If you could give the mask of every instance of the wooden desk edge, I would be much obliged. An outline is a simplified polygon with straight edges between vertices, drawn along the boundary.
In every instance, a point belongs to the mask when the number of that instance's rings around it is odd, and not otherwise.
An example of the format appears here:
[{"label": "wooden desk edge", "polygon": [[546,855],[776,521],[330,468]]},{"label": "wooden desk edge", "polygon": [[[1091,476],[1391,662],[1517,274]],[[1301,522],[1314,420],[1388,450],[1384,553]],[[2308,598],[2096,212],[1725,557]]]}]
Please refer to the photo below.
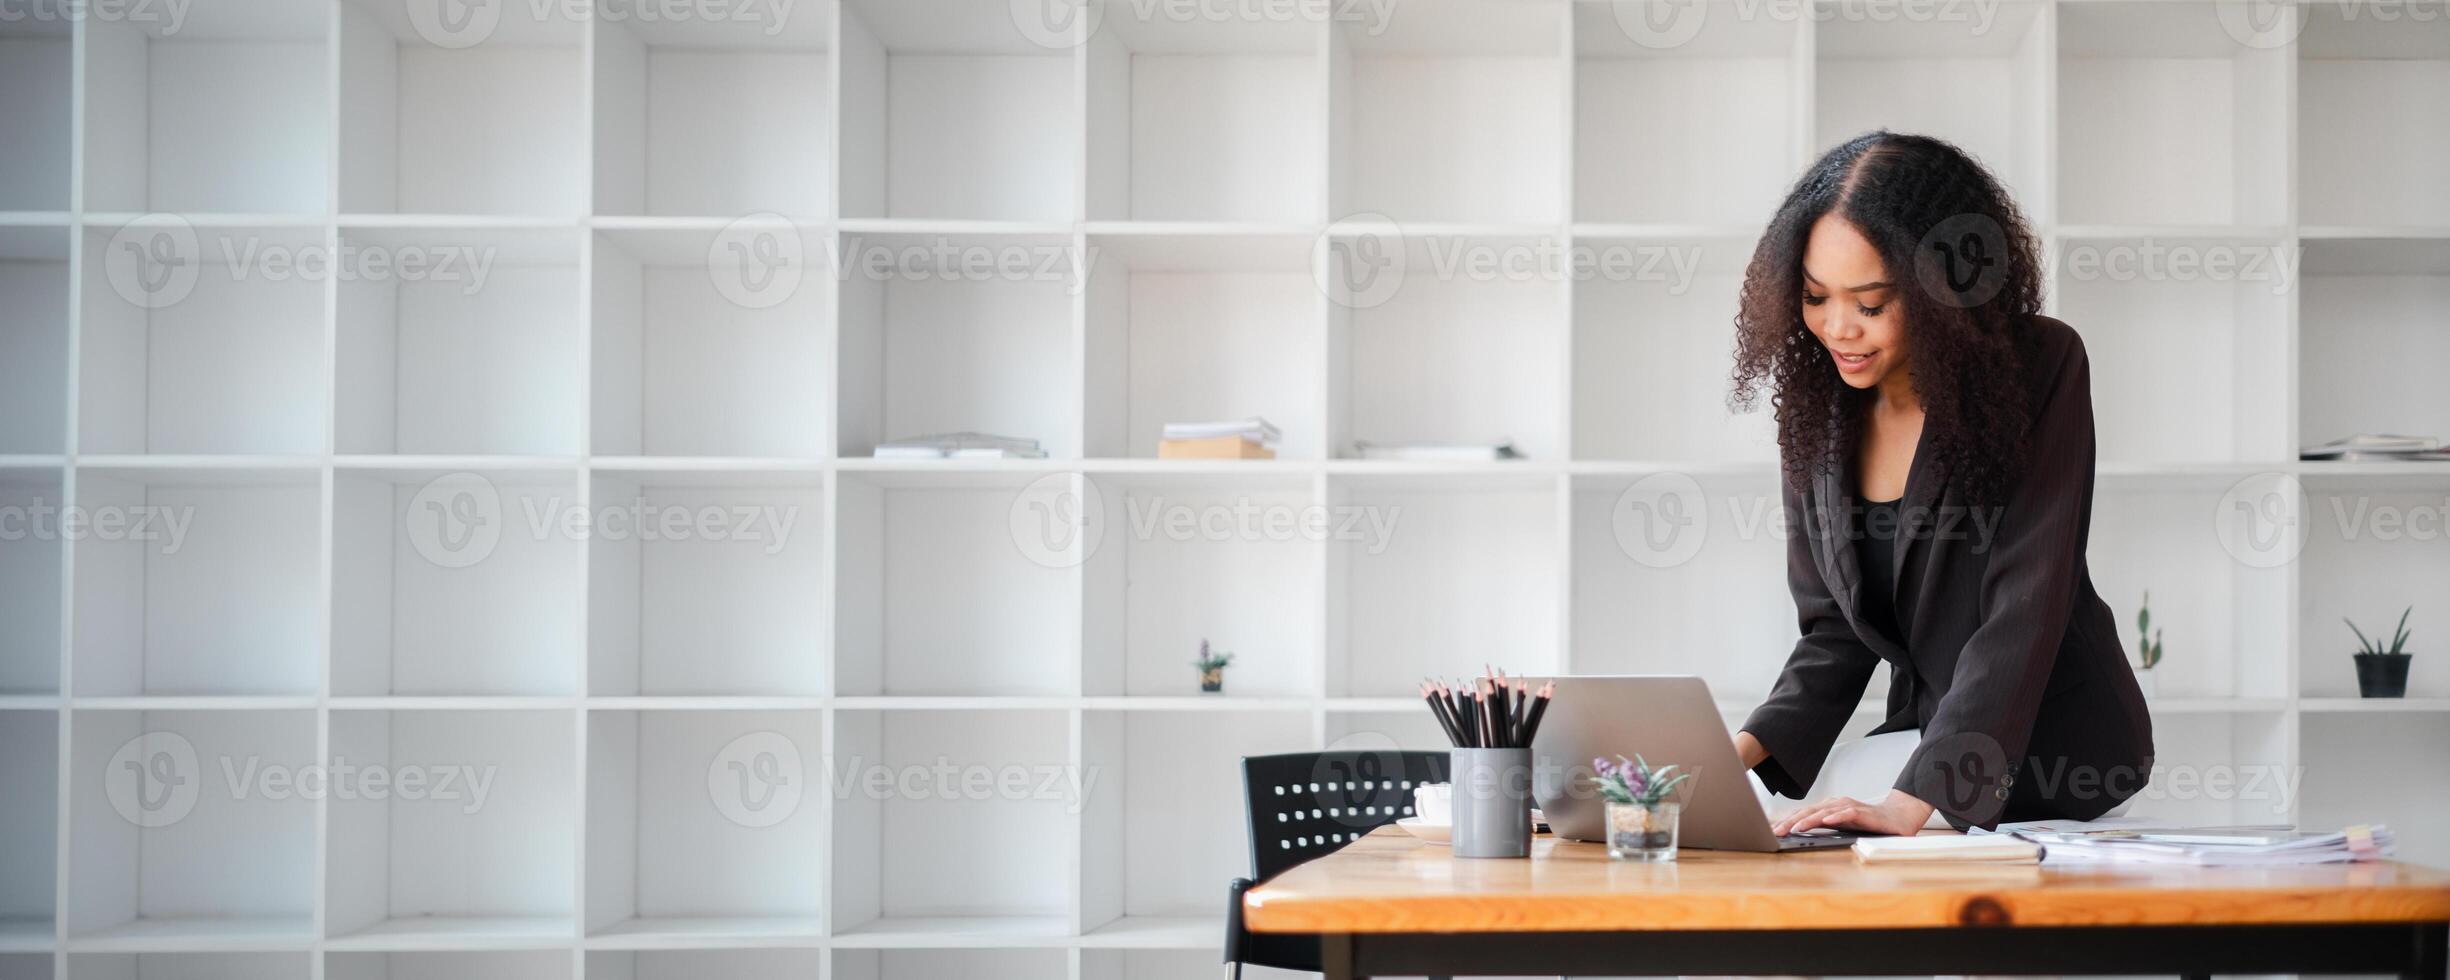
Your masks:
[{"label": "wooden desk edge", "polygon": [[[2189,869],[2085,866],[2067,873],[2096,876],[2055,887],[2048,881],[1981,879],[1988,868],[1932,866],[1935,876],[1973,876],[1920,888],[1793,887],[1762,891],[1744,889],[1740,878],[1791,874],[1839,882],[1859,867],[1842,852],[1804,855],[1744,855],[1734,861],[1708,859],[1687,865],[1711,870],[1682,876],[1674,889],[1606,888],[1610,863],[1580,855],[1549,864],[1537,891],[1406,893],[1396,890],[1416,883],[1396,873],[1406,843],[1373,839],[1300,867],[1247,893],[1244,912],[1246,927],[1261,933],[1492,933],[2017,927],[2382,924],[2450,922],[2450,872],[2398,862],[2302,866],[2298,869],[2197,869],[2239,878],[2267,870],[2317,877],[2313,882],[2194,886],[2169,880]],[[2132,883],[2097,876],[2121,870],[2140,871]],[[1642,874],[1643,865],[1619,865],[1619,874]],[[1736,881],[1694,882],[1717,874]],[[1576,873],[1594,878],[1588,884],[1571,880]]]}]

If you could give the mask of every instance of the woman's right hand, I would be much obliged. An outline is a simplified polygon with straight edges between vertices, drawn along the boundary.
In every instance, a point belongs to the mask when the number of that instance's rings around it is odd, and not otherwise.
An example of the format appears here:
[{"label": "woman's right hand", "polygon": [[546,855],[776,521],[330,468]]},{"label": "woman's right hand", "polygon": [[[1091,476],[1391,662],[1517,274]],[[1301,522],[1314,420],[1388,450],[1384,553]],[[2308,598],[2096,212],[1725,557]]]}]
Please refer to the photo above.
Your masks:
[{"label": "woman's right hand", "polygon": [[1749,731],[1739,731],[1734,737],[1734,743],[1743,767],[1748,771],[1768,759],[1769,753]]}]

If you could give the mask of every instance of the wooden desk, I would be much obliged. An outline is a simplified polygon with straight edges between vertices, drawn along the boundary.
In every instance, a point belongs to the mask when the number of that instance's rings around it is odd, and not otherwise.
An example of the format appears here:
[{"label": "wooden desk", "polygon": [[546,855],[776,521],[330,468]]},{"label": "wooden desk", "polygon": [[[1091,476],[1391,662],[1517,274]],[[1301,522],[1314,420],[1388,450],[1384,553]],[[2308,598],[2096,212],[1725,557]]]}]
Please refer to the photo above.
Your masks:
[{"label": "wooden desk", "polygon": [[2362,972],[2442,979],[2450,926],[2450,872],[2393,862],[2269,868],[1990,866],[1860,866],[1844,849],[1776,855],[1687,849],[1672,865],[1611,862],[1600,845],[1538,839],[1529,860],[1460,860],[1388,827],[1344,849],[1286,872],[1247,894],[1244,917],[1251,931],[1321,935],[1329,980],[1375,975],[1520,975],[2069,973]]}]

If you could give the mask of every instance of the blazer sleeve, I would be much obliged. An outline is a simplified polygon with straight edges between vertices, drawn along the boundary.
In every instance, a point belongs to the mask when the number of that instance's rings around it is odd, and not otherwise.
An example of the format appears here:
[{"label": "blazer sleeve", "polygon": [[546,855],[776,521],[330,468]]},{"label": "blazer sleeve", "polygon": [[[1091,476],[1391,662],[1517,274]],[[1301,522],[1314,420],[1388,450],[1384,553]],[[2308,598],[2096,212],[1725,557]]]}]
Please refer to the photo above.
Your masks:
[{"label": "blazer sleeve", "polygon": [[[1754,770],[1773,793],[1799,799],[1809,790],[1841,730],[1861,700],[1880,658],[1859,638],[1832,595],[1810,548],[1815,525],[1805,523],[1815,515],[1800,492],[1790,486],[1785,489],[1790,589],[1796,606],[1801,636],[1766,701],[1750,714],[1740,730],[1750,732],[1770,754]],[[1844,534],[1844,527],[1826,529]]]},{"label": "blazer sleeve", "polygon": [[[2071,331],[2042,387],[2046,389],[2028,445],[2027,471],[1996,520],[1979,591],[1980,622],[1956,658],[1952,679],[1894,787],[1933,805],[1955,827],[1995,827],[2026,753],[2043,692],[2069,623],[2079,580],[2093,487],[2095,444],[2088,362],[2080,340]],[[1970,521],[1977,534],[1982,522]]]}]

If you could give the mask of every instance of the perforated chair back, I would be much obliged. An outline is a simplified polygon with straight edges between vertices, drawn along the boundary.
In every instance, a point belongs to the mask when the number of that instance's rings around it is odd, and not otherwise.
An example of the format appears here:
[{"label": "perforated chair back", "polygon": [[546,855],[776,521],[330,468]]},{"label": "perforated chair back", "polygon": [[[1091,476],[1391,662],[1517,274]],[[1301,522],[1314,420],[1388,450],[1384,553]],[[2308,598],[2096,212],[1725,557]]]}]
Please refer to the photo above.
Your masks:
[{"label": "perforated chair back", "polygon": [[1264,881],[1289,868],[1338,849],[1377,828],[1413,815],[1412,789],[1423,783],[1446,783],[1450,755],[1444,751],[1316,751],[1244,758],[1245,794],[1254,881]]}]

